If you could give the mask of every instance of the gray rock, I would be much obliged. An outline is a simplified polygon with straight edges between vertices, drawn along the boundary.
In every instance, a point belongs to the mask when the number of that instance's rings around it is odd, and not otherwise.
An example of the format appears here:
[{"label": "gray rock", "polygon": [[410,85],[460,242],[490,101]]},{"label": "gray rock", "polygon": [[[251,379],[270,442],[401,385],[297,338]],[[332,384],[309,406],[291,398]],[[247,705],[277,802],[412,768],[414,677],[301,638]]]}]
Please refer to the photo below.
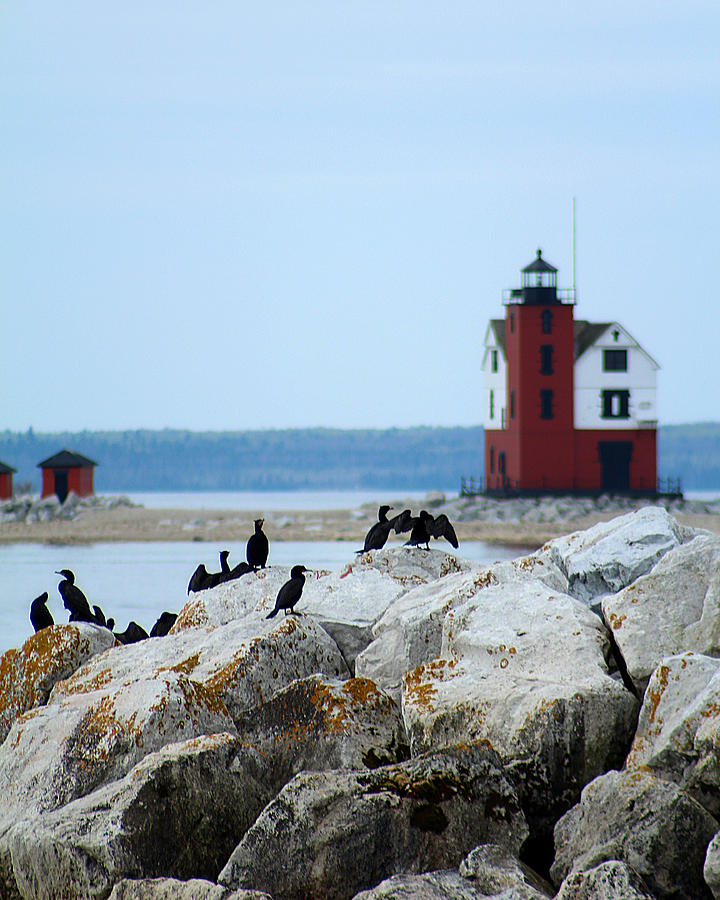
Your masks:
[{"label": "gray rock", "polygon": [[352,900],[479,900],[484,896],[475,889],[471,882],[461,876],[455,870],[443,870],[416,875],[396,875],[384,880],[374,888],[356,893]]},{"label": "gray rock", "polygon": [[690,650],[710,656],[720,656],[720,537],[701,533],[691,540],[670,550],[651,571],[615,595],[606,597],[602,603],[603,616],[612,631],[629,673],[641,694],[645,689],[649,676],[664,657]]},{"label": "gray rock", "polygon": [[37,900],[79,900],[107,896],[114,882],[129,877],[213,878],[270,795],[264,784],[262,757],[240,744],[234,736],[217,734],[171,745],[149,755],[120,781],[108,785],[57,810],[16,824],[4,838],[10,849],[15,877],[22,897]]},{"label": "gray rock", "polygon": [[551,869],[552,880],[558,885],[572,872],[586,871],[605,861],[614,860],[624,861],[641,876],[651,893],[659,899],[687,897],[696,900],[712,897],[703,879],[706,846],[718,829],[717,821],[678,786],[643,770],[621,771],[612,771],[596,779],[584,788],[580,802],[560,819],[555,828],[556,857]]},{"label": "gray rock", "polygon": [[720,761],[717,750],[720,743],[720,660],[690,652],[665,658],[650,678],[641,709],[635,736],[626,764],[627,769],[639,768],[651,770],[660,777],[676,782],[716,817],[720,816]]},{"label": "gray rock", "polygon": [[114,886],[108,900],[273,900],[267,893],[253,891],[232,891],[215,883],[202,879],[193,879],[186,881],[171,878],[141,879],[123,879]]},{"label": "gray rock", "polygon": [[493,844],[486,844],[475,848],[459,865],[459,875],[472,880],[473,885],[480,895],[486,897],[508,896],[516,900],[546,900],[554,894],[552,887],[504,847]]},{"label": "gray rock", "polygon": [[639,875],[625,863],[613,860],[601,864],[587,871],[571,873],[563,882],[554,900],[654,900],[653,895],[649,893]]},{"label": "gray rock", "polygon": [[534,828],[550,829],[556,817],[577,801],[581,788],[594,777],[623,762],[632,737],[639,701],[608,670],[609,640],[602,622],[582,603],[566,595],[549,590],[537,581],[520,582],[489,586],[446,614],[440,656],[408,673],[403,684],[402,709],[413,753],[463,741],[487,741],[516,775],[524,809]]},{"label": "gray rock", "polygon": [[276,898],[347,898],[393,874],[413,874],[456,866],[472,847],[491,840],[517,852],[528,833],[515,790],[506,778],[496,755],[487,747],[475,746],[448,749],[403,763],[367,772],[332,772],[297,775],[263,811],[233,853],[217,881],[228,886],[266,890]]},{"label": "gray rock", "polygon": [[91,657],[115,645],[115,638],[108,629],[86,623],[78,622],[46,628],[30,636],[21,647],[7,650],[0,659],[0,744],[5,739],[12,724],[20,714],[46,703],[54,685],[69,676]]},{"label": "gray rock", "polygon": [[392,699],[367,678],[352,678],[342,682],[319,674],[295,681],[275,694],[270,700],[240,715],[236,720],[239,734],[243,741],[257,749],[267,761],[269,780],[277,791],[292,777],[303,770],[354,769],[372,768],[406,759],[408,755],[407,739],[399,708]]},{"label": "gray rock", "polygon": [[720,832],[718,832],[709,843],[707,849],[703,872],[705,881],[712,893],[712,896],[717,900],[720,898]]},{"label": "gray rock", "polygon": [[602,595],[616,593],[652,569],[665,553],[694,536],[692,529],[681,526],[663,509],[656,506],[637,511],[554,540],[545,545],[542,550],[566,575],[571,595],[587,603]]}]

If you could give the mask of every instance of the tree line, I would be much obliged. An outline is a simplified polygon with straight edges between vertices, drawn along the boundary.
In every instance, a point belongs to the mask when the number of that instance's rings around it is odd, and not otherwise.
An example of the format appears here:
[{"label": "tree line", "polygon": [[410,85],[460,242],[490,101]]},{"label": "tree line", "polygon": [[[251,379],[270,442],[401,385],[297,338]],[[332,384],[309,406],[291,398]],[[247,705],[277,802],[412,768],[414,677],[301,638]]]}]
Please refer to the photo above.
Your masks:
[{"label": "tree line", "polygon": [[[0,460],[16,468],[15,483],[31,482],[35,491],[39,490],[40,474],[37,463],[66,447],[100,463],[95,471],[95,486],[98,493],[132,491],[356,489],[375,488],[426,490],[459,490],[460,478],[483,475],[483,427],[466,427],[426,427],[379,429],[340,429],[318,428],[257,431],[224,431],[202,432],[178,429],[35,433],[32,428],[24,432],[0,431]],[[658,472],[662,477],[680,478],[685,490],[720,489],[720,423],[701,423],[660,427]]]}]

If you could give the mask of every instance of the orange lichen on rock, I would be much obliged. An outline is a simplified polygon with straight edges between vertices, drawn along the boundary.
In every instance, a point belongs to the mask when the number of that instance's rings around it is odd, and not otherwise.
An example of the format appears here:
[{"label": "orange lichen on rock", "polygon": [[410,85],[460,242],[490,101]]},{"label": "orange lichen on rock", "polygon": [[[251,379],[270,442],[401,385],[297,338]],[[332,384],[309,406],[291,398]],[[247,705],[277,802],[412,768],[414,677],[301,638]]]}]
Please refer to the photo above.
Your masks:
[{"label": "orange lichen on rock", "polygon": [[442,681],[454,676],[454,670],[457,664],[457,660],[448,660],[441,658],[436,658],[429,662],[422,664],[405,676],[404,685],[406,702],[415,706],[429,713],[434,707],[434,699],[437,693],[437,688],[434,682]]}]

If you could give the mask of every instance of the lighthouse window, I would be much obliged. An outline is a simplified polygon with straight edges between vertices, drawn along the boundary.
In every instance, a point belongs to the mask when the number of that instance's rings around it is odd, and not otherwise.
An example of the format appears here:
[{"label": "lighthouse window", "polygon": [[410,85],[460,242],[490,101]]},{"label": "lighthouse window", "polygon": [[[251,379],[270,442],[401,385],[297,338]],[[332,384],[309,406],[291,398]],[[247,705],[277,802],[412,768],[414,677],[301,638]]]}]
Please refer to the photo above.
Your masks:
[{"label": "lighthouse window", "polygon": [[510,396],[510,418],[515,418],[515,391],[511,389]]},{"label": "lighthouse window", "polygon": [[627,372],[627,349],[618,350],[616,349],[609,350],[607,349],[603,351],[603,372]]},{"label": "lighthouse window", "polygon": [[552,321],[553,315],[551,311],[547,309],[544,309],[541,314],[542,332],[544,334],[552,334]]},{"label": "lighthouse window", "polygon": [[489,469],[490,473],[494,473],[495,465],[495,453],[494,446],[491,445],[490,449],[489,458]]},{"label": "lighthouse window", "polygon": [[491,389],[489,393],[489,418],[492,419],[494,418],[494,391]]},{"label": "lighthouse window", "polygon": [[541,408],[540,415],[543,419],[553,419],[553,390],[543,389],[540,393]]},{"label": "lighthouse window", "polygon": [[494,373],[498,371],[498,351],[494,349],[491,352],[491,371]]},{"label": "lighthouse window", "polygon": [[553,374],[553,345],[543,345],[540,347],[541,355],[541,365],[540,370],[541,374]]},{"label": "lighthouse window", "polygon": [[604,390],[601,392],[602,404],[602,418],[629,418],[629,390]]}]

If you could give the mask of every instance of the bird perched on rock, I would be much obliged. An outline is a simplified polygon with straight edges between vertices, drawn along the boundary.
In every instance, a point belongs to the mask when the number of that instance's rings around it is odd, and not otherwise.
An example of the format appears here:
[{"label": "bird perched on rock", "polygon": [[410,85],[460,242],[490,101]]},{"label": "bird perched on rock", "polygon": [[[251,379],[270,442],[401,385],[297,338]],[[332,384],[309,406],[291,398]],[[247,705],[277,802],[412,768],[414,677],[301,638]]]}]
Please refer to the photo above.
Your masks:
[{"label": "bird perched on rock", "polygon": [[73,571],[66,569],[61,570],[57,570],[55,574],[62,574],[63,580],[58,584],[58,589],[63,601],[64,606],[70,612],[69,621],[83,621],[95,623],[95,617],[82,590],[75,585],[75,577]]},{"label": "bird perched on rock", "polygon": [[123,644],[130,644],[149,638],[148,633],[134,621],[131,620],[125,631],[120,633],[114,633],[115,638]]},{"label": "bird perched on rock", "polygon": [[425,510],[421,510],[419,516],[407,518],[403,525],[403,531],[411,530],[410,538],[404,546],[419,546],[425,543],[424,549],[429,550],[429,541],[431,537],[436,538],[444,537],[456,550],[459,545],[455,531],[447,516],[442,514],[436,518]]},{"label": "bird perched on rock", "polygon": [[227,561],[230,552],[223,550],[220,554],[221,571],[214,573],[208,572],[204,564],[200,564],[192,575],[186,593],[197,592],[211,588],[228,581],[233,580],[253,570],[251,565],[243,561],[231,569]]},{"label": "bird perched on rock", "polygon": [[305,574],[308,570],[302,565],[296,565],[291,568],[290,578],[280,589],[277,596],[274,609],[265,617],[268,619],[274,618],[280,609],[284,609],[286,616],[289,612],[294,614],[294,606],[299,600],[301,596],[305,581]]},{"label": "bird perched on rock", "polygon": [[166,611],[164,611],[159,617],[153,626],[150,633],[150,637],[159,637],[166,636],[177,619],[177,614]]},{"label": "bird perched on rock", "polygon": [[370,528],[365,537],[363,549],[355,552],[360,553],[375,549],[382,549],[387,541],[390,533],[399,517],[387,518],[387,512],[393,508],[387,505],[381,505],[378,511],[378,521]]},{"label": "bird perched on rock", "polygon": [[103,611],[98,605],[94,605],[93,608],[94,615],[94,619],[95,623],[100,625],[104,627],[109,627]]},{"label": "bird perched on rock", "polygon": [[269,545],[267,537],[262,530],[264,519],[258,519],[254,521],[255,530],[253,535],[248,539],[246,547],[246,555],[247,563],[254,569],[261,568],[265,568],[269,552]]},{"label": "bird perched on rock", "polygon": [[30,620],[36,633],[42,629],[54,625],[54,619],[46,604],[49,598],[48,592],[46,591],[32,601],[30,612]]}]

